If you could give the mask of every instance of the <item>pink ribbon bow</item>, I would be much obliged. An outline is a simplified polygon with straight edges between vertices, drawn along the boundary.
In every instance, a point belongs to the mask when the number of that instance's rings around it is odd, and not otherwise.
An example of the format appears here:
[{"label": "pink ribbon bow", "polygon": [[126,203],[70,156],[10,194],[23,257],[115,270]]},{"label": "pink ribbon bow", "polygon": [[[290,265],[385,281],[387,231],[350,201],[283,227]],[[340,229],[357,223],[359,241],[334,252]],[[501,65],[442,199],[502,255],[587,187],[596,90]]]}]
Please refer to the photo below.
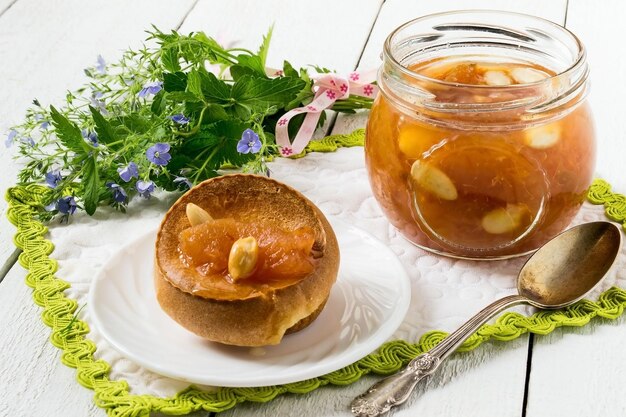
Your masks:
[{"label": "pink ribbon bow", "polygon": [[[363,72],[357,71],[352,72],[346,77],[335,74],[322,74],[312,77],[314,80],[313,89],[315,93],[314,100],[306,106],[293,109],[288,112],[279,119],[276,126],[276,142],[279,148],[280,155],[286,157],[298,154],[303,151],[306,146],[310,141],[322,112],[333,105],[338,100],[345,99],[352,95],[374,98],[378,92],[378,86],[371,84],[375,80],[377,69]],[[288,122],[295,116],[302,113],[306,113],[305,118],[293,142],[290,142],[288,132]]]}]

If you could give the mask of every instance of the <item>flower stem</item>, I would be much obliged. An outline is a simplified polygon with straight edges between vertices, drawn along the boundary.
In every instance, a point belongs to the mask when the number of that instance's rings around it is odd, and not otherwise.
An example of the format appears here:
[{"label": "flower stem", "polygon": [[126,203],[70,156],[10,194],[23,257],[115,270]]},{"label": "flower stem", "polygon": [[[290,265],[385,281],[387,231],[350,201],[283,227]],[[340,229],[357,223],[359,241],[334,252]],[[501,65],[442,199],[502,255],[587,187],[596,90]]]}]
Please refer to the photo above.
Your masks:
[{"label": "flower stem", "polygon": [[202,123],[203,117],[208,107],[208,105],[206,105],[201,111],[199,118],[196,125],[189,131],[188,132],[184,132],[176,130],[174,130],[174,133],[179,136],[186,137],[184,138],[190,137],[196,134],[199,130]]}]

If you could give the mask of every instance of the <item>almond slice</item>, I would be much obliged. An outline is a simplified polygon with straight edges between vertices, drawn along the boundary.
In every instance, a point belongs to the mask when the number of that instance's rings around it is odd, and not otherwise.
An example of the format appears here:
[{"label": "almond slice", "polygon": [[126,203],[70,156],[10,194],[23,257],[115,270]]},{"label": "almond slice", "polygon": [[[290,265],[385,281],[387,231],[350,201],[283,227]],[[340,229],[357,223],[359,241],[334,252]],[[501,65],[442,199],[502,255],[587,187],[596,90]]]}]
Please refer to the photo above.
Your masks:
[{"label": "almond slice", "polygon": [[481,225],[486,232],[492,234],[501,234],[513,231],[519,227],[526,210],[525,206],[517,204],[507,204],[506,208],[497,208],[487,213],[482,219]]},{"label": "almond slice", "polygon": [[524,132],[524,142],[530,147],[536,149],[546,149],[552,147],[560,140],[561,132],[560,126],[557,123],[551,124],[529,129]]},{"label": "almond slice", "polygon": [[208,212],[200,207],[193,203],[187,203],[186,208],[186,215],[191,225],[194,226],[211,221],[213,221],[213,219]]},{"label": "almond slice", "polygon": [[418,160],[414,162],[411,168],[411,177],[415,185],[444,200],[452,201],[458,199],[458,192],[453,182],[444,172],[437,168],[424,163]]},{"label": "almond slice", "polygon": [[249,237],[241,238],[234,242],[231,248],[228,261],[228,270],[229,274],[234,281],[241,279],[245,279],[251,276],[255,270],[258,258],[258,245],[257,241],[254,237],[250,236]]},{"label": "almond slice", "polygon": [[518,67],[510,71],[511,75],[516,82],[520,84],[525,84],[537,82],[547,78],[547,74],[531,68],[522,67]]},{"label": "almond slice", "polygon": [[487,85],[494,86],[502,86],[511,85],[512,81],[504,72],[500,71],[491,70],[484,73],[484,79]]}]

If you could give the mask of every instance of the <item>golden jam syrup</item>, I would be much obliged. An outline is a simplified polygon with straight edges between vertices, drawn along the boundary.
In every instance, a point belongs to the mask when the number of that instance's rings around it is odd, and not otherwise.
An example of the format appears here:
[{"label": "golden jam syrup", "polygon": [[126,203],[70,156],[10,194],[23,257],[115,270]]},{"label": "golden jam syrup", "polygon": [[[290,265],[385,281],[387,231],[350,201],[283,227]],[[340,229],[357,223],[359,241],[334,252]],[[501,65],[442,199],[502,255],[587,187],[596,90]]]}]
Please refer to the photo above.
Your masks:
[{"label": "golden jam syrup", "polygon": [[412,112],[403,111],[381,93],[371,111],[366,134],[366,160],[373,192],[389,219],[407,238],[420,246],[461,256],[477,257],[504,256],[524,253],[536,248],[567,226],[582,203],[593,174],[595,155],[595,144],[592,118],[587,104],[572,106],[565,105],[553,116],[535,121],[522,111],[469,112],[462,107],[467,104],[492,104],[531,101],[537,93],[539,84],[555,74],[543,67],[527,63],[485,61],[458,57],[430,60],[409,67],[414,72],[439,82],[429,91],[433,96],[432,101],[445,103],[449,108],[459,104],[459,111],[440,113],[417,106]]},{"label": "golden jam syrup", "polygon": [[258,242],[259,252],[254,273],[248,280],[263,282],[300,279],[313,271],[314,265],[311,253],[315,238],[313,230],[307,227],[303,227],[292,231],[283,230],[275,225],[253,221],[245,222],[239,222],[231,218],[226,218],[209,221],[183,230],[179,236],[179,246],[187,265],[195,268],[203,275],[226,276],[229,256],[232,246],[238,239],[249,236],[254,237]]}]

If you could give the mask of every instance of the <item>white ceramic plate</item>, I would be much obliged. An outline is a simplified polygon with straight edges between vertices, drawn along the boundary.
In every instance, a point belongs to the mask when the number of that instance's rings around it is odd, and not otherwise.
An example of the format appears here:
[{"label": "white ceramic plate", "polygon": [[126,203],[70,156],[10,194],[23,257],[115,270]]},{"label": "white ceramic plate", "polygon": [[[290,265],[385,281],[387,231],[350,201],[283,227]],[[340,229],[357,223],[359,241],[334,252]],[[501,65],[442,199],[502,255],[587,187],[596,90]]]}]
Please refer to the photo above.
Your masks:
[{"label": "white ceramic plate", "polygon": [[279,345],[260,348],[246,348],[223,345],[207,341],[184,329],[162,311],[156,300],[152,276],[156,230],[148,233],[125,246],[112,256],[99,273],[91,286],[88,305],[95,325],[102,334],[122,355],[155,372],[173,378],[199,384],[225,386],[251,387],[290,383],[322,375],[344,367],[372,352],[388,339],[402,322],[410,303],[410,285],[408,277],[397,257],[384,244],[360,229],[341,222],[332,222],[338,238],[341,256],[338,279],[332,290],[326,306],[318,318],[306,329],[285,337]]}]

